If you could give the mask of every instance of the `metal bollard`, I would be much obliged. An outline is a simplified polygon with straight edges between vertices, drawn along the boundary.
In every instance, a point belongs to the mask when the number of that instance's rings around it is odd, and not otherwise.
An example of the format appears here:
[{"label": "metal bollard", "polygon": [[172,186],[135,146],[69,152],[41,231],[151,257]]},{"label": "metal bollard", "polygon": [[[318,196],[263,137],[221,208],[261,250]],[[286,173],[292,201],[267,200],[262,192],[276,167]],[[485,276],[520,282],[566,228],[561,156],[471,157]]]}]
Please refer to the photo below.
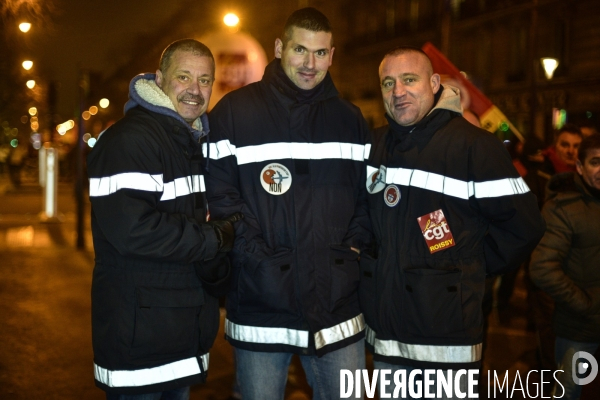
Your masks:
[{"label": "metal bollard", "polygon": [[44,202],[43,200],[44,209],[40,216],[42,220],[47,222],[59,220],[57,209],[57,198],[58,176],[58,153],[56,148],[46,148],[44,153],[45,157],[44,175]]}]

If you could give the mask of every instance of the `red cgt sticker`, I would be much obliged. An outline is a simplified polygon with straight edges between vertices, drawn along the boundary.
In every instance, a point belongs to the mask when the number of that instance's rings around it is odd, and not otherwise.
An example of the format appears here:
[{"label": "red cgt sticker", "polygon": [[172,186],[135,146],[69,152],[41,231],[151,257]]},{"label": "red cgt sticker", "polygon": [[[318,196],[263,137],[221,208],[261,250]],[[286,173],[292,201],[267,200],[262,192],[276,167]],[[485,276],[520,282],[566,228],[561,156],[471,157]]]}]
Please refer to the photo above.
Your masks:
[{"label": "red cgt sticker", "polygon": [[420,227],[423,235],[431,254],[455,246],[455,242],[442,210],[440,209],[417,218]]}]

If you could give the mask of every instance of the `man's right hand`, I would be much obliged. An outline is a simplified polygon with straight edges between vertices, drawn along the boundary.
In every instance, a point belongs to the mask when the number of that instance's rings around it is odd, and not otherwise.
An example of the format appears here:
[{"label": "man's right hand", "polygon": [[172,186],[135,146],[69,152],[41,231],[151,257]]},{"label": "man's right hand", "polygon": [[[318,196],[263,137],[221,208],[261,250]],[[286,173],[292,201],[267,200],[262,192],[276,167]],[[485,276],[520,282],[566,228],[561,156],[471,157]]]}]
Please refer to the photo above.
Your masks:
[{"label": "man's right hand", "polygon": [[234,223],[242,219],[243,219],[243,214],[238,212],[231,215],[223,219],[219,220],[209,221],[208,224],[212,226],[215,232],[218,242],[218,252],[228,252],[232,250],[235,237],[235,230],[233,224]]}]

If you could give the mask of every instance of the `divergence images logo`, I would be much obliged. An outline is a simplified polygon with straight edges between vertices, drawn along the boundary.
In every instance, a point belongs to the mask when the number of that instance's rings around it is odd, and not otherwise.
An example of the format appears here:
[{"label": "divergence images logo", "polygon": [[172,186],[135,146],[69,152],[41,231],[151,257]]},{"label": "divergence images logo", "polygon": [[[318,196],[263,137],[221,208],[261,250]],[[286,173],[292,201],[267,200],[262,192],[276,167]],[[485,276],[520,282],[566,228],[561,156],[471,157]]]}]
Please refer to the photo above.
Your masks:
[{"label": "divergence images logo", "polygon": [[269,193],[273,195],[281,195],[287,192],[291,186],[292,178],[290,171],[284,166],[278,163],[270,164],[264,167],[260,175],[260,181],[264,189]]},{"label": "divergence images logo", "polygon": [[[583,351],[579,351],[574,354],[572,359],[572,363],[573,379],[574,383],[578,385],[586,385],[592,382],[596,377],[598,373],[598,364],[594,356],[587,352]],[[579,378],[584,375],[589,371],[587,377]],[[579,361],[583,359],[586,361]]]}]

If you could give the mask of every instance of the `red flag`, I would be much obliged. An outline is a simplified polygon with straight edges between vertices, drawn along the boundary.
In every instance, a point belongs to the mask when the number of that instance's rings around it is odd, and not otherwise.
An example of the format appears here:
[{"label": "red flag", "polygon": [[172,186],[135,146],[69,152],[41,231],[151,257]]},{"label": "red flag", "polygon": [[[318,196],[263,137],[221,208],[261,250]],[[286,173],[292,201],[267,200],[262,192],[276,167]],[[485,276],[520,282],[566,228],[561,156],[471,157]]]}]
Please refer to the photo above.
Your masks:
[{"label": "red flag", "polygon": [[451,63],[432,43],[428,42],[423,45],[422,50],[428,55],[431,60],[434,72],[446,76],[455,81],[463,88],[461,90],[467,89],[470,100],[470,109],[478,115],[480,120],[481,127],[495,134],[498,130],[505,131],[509,129],[522,141],[524,141],[523,137],[519,131],[514,127],[506,117],[480,90],[461,73],[458,68]]}]

